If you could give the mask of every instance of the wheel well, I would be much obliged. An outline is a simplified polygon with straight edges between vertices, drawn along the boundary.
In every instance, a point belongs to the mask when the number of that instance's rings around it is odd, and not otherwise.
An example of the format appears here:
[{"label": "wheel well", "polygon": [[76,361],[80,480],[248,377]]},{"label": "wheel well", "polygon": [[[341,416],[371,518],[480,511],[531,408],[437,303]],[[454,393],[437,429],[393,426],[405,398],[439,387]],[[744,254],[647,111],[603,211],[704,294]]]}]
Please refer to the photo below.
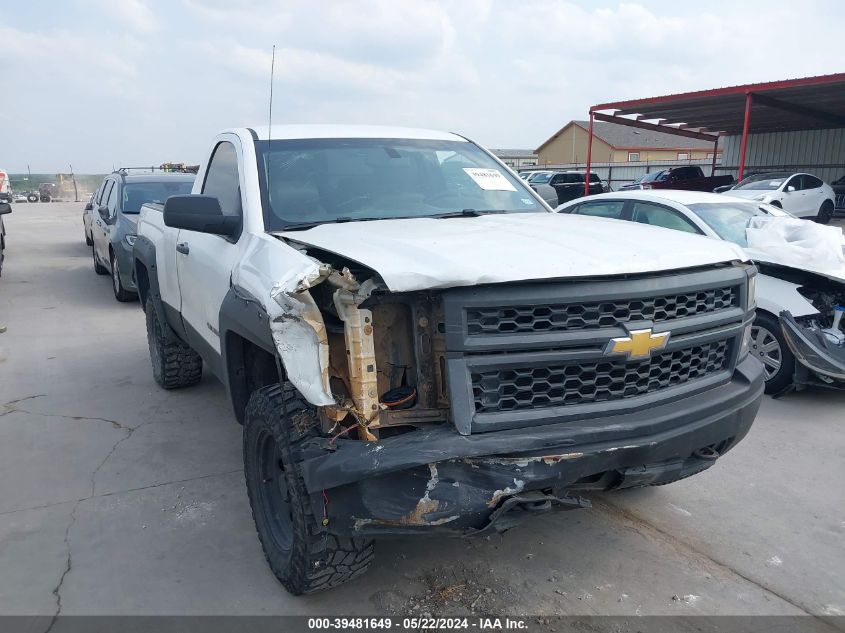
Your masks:
[{"label": "wheel well", "polygon": [[149,276],[146,266],[140,261],[136,259],[135,264],[136,281],[140,302],[143,309],[146,309],[146,301],[149,290]]},{"label": "wheel well", "polygon": [[275,356],[258,345],[234,332],[230,331],[226,333],[226,368],[230,394],[236,417],[239,423],[243,424],[246,406],[252,393],[259,388],[269,385],[279,383],[281,378]]},{"label": "wheel well", "polygon": [[780,208],[782,208],[782,204],[777,200],[775,200],[770,203],[773,206]]}]

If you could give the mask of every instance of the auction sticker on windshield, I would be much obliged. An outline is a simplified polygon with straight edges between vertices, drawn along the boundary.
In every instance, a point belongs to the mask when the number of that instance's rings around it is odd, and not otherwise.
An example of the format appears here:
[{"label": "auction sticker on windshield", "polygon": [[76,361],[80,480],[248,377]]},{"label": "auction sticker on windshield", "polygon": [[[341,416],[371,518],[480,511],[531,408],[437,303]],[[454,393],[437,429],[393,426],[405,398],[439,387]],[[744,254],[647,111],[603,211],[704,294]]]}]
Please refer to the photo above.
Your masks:
[{"label": "auction sticker on windshield", "polygon": [[465,173],[483,190],[498,191],[510,191],[515,192],[516,188],[509,182],[499,170],[491,168],[464,168]]}]

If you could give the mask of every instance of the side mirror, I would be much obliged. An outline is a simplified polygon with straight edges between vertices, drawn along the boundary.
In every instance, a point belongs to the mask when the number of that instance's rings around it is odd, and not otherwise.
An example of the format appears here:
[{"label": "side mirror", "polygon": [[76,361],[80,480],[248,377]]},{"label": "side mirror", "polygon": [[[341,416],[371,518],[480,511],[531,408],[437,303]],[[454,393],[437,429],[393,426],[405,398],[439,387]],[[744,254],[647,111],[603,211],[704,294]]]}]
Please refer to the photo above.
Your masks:
[{"label": "side mirror", "polygon": [[236,216],[227,216],[222,213],[217,197],[195,194],[188,195],[177,195],[169,197],[164,204],[163,215],[165,225],[169,227],[218,235],[226,237],[235,237],[241,229],[241,218]]},{"label": "side mirror", "polygon": [[84,208],[84,211],[90,211],[93,209],[93,205],[91,202],[87,202]]},{"label": "side mirror", "polygon": [[795,192],[796,190],[796,188],[794,186],[791,185],[786,187],[786,192]]},{"label": "side mirror", "polygon": [[12,212],[12,208],[11,204],[7,203],[0,203],[0,215],[10,214]]},{"label": "side mirror", "polygon": [[104,221],[108,221],[109,220],[109,216],[108,207],[104,205],[103,205],[98,208],[98,213],[100,216]]}]

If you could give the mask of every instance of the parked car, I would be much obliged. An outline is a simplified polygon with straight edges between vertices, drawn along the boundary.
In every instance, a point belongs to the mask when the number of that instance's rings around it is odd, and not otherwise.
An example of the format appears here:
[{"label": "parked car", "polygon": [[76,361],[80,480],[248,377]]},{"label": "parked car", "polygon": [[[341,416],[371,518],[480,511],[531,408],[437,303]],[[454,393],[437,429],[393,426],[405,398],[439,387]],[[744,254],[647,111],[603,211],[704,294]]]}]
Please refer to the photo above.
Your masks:
[{"label": "parked car", "polygon": [[113,291],[116,299],[122,302],[134,300],[137,296],[133,270],[134,266],[133,247],[136,237],[136,225],[141,206],[148,202],[163,203],[169,196],[190,193],[195,178],[194,174],[153,172],[136,174],[118,171],[107,176],[94,196],[90,211],[90,231],[94,270],[99,275],[111,274]]},{"label": "parked car", "polygon": [[751,353],[764,364],[767,393],[779,393],[792,386],[799,388],[814,383],[845,388],[845,324],[836,318],[837,306],[845,306],[845,267],[834,268],[820,267],[809,261],[801,267],[779,246],[764,250],[747,248],[746,232],[749,221],[756,217],[794,218],[781,208],[759,201],[752,201],[727,195],[677,191],[641,192],[627,191],[593,197],[588,200],[571,202],[558,208],[559,212],[608,218],[652,225],[729,241],[745,248],[761,271],[756,280],[756,316],[751,334]]},{"label": "parked car", "polygon": [[[573,199],[584,196],[586,172],[565,171],[551,174],[547,181],[543,182],[539,180],[529,181],[530,186],[543,198],[546,203],[553,207]],[[590,173],[590,195],[606,192],[606,187],[597,174]]]},{"label": "parked car", "polygon": [[[145,312],[154,380],[169,389],[197,384],[205,367],[226,385],[243,436],[246,485],[258,534],[271,569],[287,589],[296,595],[332,587],[363,574],[373,556],[372,538],[440,533],[451,536],[494,533],[547,511],[587,507],[577,492],[669,483],[703,471],[746,435],[761,401],[763,371],[744,345],[752,321],[754,268],[737,245],[638,226],[624,227],[551,212],[536,194],[493,155],[460,135],[412,129],[351,126],[275,126],[229,130],[217,136],[191,193],[142,207],[134,251],[138,289]],[[643,311],[681,301],[690,302],[695,317],[664,309],[645,325]]]},{"label": "parked car", "polygon": [[6,232],[2,216],[12,213],[12,206],[8,203],[4,202],[0,204],[0,275],[2,275],[2,271],[4,259],[5,243]]},{"label": "parked car", "polygon": [[92,232],[94,219],[93,217],[94,213],[95,198],[102,192],[105,179],[98,189],[94,193],[90,194],[89,199],[85,205],[82,213],[85,241],[87,246],[93,246],[93,236]]},{"label": "parked car", "polygon": [[845,212],[845,175],[844,175],[831,183],[835,198],[834,205],[836,211]]},{"label": "parked car", "polygon": [[812,219],[827,225],[833,216],[835,205],[835,195],[832,187],[812,174],[788,172],[771,172],[756,174],[745,178],[728,191],[729,195],[767,203],[780,207],[797,217]]},{"label": "parked car", "polygon": [[28,202],[27,194],[23,193],[13,193],[12,197],[12,201],[15,203],[24,203]]},{"label": "parked car", "polygon": [[532,183],[547,184],[553,175],[558,172],[549,170],[542,170],[538,171],[531,172],[530,176],[527,178],[527,182]]},{"label": "parked car", "polygon": [[720,176],[705,176],[700,166],[694,165],[686,165],[674,167],[644,175],[638,181],[620,186],[619,191],[659,189],[674,189],[711,192],[718,187],[731,184],[734,178],[730,175]]},{"label": "parked car", "polygon": [[11,182],[8,174],[5,169],[0,169],[0,204],[5,203],[12,203],[12,197]]}]

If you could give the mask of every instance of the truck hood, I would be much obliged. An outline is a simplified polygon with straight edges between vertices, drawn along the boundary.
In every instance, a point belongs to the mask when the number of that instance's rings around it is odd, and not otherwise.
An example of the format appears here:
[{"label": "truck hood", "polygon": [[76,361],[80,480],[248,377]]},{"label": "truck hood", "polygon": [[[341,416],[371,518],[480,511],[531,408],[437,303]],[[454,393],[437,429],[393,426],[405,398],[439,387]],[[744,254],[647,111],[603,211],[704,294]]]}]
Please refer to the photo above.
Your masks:
[{"label": "truck hood", "polygon": [[674,270],[747,259],[741,248],[731,243],[645,225],[577,215],[545,213],[512,214],[442,219],[420,218],[323,224],[307,230],[276,233],[281,238],[334,253],[369,267],[378,273],[391,291],[397,292],[507,282],[635,274]]}]

